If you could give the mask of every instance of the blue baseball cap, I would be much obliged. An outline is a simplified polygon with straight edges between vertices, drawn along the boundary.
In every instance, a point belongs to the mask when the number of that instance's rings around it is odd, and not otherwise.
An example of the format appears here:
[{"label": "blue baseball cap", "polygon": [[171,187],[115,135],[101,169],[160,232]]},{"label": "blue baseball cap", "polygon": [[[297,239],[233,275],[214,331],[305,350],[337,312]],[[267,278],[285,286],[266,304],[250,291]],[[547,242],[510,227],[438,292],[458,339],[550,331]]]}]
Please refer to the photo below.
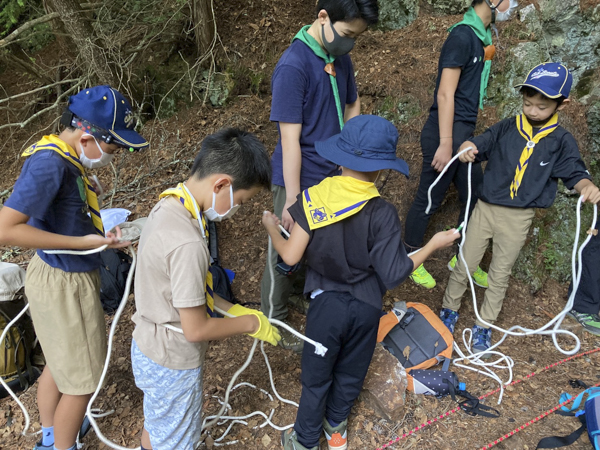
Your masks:
[{"label": "blue baseball cap", "polygon": [[381,117],[373,115],[359,115],[347,121],[341,132],[324,141],[315,142],[315,148],[318,154],[324,158],[346,168],[360,172],[372,172],[384,169],[390,169],[398,171],[408,177],[409,171],[407,163],[396,156],[396,149],[399,135],[396,127],[389,121]]},{"label": "blue baseball cap", "polygon": [[[72,119],[75,123],[77,117],[81,119],[85,122],[108,132],[114,143],[123,147],[137,150],[147,147],[148,143],[140,134],[135,131],[135,124],[130,103],[121,93],[107,85],[102,85],[85,89],[70,97],[67,108],[76,117]],[[84,129],[90,128],[86,125]]]},{"label": "blue baseball cap", "polygon": [[538,91],[548,98],[555,99],[562,96],[568,98],[572,85],[573,81],[572,75],[566,67],[559,63],[548,62],[538,65],[531,70],[528,74],[525,81],[521,84],[516,85],[515,88],[525,86],[530,87]]}]

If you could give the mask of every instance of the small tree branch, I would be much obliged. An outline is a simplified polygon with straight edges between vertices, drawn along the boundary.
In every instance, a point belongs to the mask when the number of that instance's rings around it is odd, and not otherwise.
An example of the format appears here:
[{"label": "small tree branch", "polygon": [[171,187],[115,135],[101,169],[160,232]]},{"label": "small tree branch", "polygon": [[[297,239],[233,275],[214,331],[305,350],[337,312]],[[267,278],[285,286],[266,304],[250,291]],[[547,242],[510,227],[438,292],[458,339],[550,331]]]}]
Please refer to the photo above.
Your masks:
[{"label": "small tree branch", "polygon": [[39,24],[44,23],[57,18],[60,16],[58,12],[54,12],[30,21],[24,24],[18,28],[5,38],[0,40],[0,48],[1,48],[7,45],[21,34]]},{"label": "small tree branch", "polygon": [[43,90],[65,83],[69,83],[78,82],[81,80],[77,78],[78,79],[71,79],[59,81],[31,90],[27,92],[22,93],[2,99],[0,99],[0,104],[20,97],[26,96]]},{"label": "small tree branch", "polygon": [[53,110],[59,106],[63,98],[70,94],[82,85],[86,80],[82,79],[75,85],[63,93],[62,95],[58,96],[54,104],[50,106],[39,111],[31,116],[26,120],[20,123],[10,123],[0,126],[0,130],[11,127],[19,127],[23,128],[35,119],[45,113],[49,112]]}]

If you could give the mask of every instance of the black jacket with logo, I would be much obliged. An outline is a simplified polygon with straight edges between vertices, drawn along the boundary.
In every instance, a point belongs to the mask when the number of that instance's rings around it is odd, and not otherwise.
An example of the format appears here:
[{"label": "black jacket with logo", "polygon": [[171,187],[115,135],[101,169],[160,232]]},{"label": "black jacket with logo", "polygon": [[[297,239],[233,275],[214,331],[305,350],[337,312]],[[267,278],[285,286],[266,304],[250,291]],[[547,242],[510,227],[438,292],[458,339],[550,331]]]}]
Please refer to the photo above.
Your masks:
[{"label": "black jacket with logo", "polygon": [[591,179],[579,152],[577,143],[571,133],[559,126],[551,133],[540,140],[535,146],[516,196],[512,199],[510,195],[510,187],[515,175],[515,171],[527,141],[519,132],[515,116],[499,122],[472,140],[479,152],[476,156],[476,161],[488,161],[484,174],[483,182],[480,188],[479,198],[488,203],[503,206],[521,208],[547,208],[552,205],[556,196],[558,179],[560,178],[569,190],[583,179]]}]

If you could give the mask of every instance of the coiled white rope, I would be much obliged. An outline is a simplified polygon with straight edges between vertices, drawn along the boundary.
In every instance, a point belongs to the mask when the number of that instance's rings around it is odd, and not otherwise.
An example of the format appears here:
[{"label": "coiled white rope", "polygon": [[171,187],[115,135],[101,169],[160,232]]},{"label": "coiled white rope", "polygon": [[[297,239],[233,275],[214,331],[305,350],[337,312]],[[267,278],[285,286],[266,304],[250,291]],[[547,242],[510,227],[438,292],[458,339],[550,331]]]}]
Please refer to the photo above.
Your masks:
[{"label": "coiled white rope", "polygon": [[[578,200],[576,212],[577,223],[572,255],[572,265],[573,287],[572,292],[563,310],[543,326],[537,329],[530,329],[517,325],[506,330],[496,325],[489,323],[482,319],[479,313],[473,279],[468,269],[463,252],[463,246],[466,238],[472,189],[471,182],[471,175],[472,163],[468,163],[468,195],[461,241],[459,245],[459,257],[466,270],[471,291],[475,313],[478,320],[486,326],[503,333],[502,338],[487,350],[473,353],[471,349],[472,333],[471,329],[462,330],[463,343],[468,352],[468,356],[464,354],[455,341],[454,348],[460,357],[453,360],[454,365],[483,374],[497,381],[500,386],[499,405],[503,396],[504,386],[512,383],[514,361],[508,356],[495,350],[508,336],[551,335],[555,346],[562,354],[572,355],[578,352],[580,348],[580,340],[574,333],[560,328],[565,316],[572,308],[575,296],[578,288],[581,275],[582,266],[581,253],[591,238],[591,234],[587,237],[577,251],[581,222],[581,213],[582,195]],[[428,190],[428,205],[426,211],[428,215],[432,204],[431,197],[431,191],[455,160],[462,154],[472,149],[472,147],[467,147],[455,155],[447,164]],[[558,344],[557,337],[560,333],[574,338],[575,344],[572,350],[565,350]],[[491,367],[498,369],[508,369],[509,375],[507,382],[503,382]],[[484,354],[498,356],[495,361],[486,362],[481,359]],[[595,228],[597,219],[597,207],[595,204],[591,228]],[[462,360],[466,364],[459,364]]]},{"label": "coiled white rope", "polygon": [[[229,393],[244,383],[232,387],[238,377],[250,363],[259,339],[255,339],[247,359],[243,366],[234,374],[228,386],[222,406],[217,414],[205,418],[202,425],[203,431],[207,430],[217,423],[221,424],[226,420],[230,420],[234,421],[226,430],[223,435],[214,441],[214,445],[230,445],[239,441],[231,441],[226,444],[220,442],[230,431],[233,423],[237,422],[241,423],[246,419],[258,415],[262,416],[265,420],[260,426],[261,428],[268,424],[268,425],[277,430],[282,431],[293,427],[294,423],[283,426],[278,426],[271,421],[274,411],[268,416],[263,411],[256,411],[245,416],[225,416],[223,415],[228,406]],[[321,356],[325,356],[327,349],[323,345],[308,338],[287,325],[283,322],[272,318],[273,310],[274,305],[272,299],[274,291],[274,270],[270,263],[272,256],[273,249],[271,237],[268,238],[268,251],[267,258],[271,282],[268,299],[269,299],[269,311],[268,318],[270,323],[284,328],[315,347],[315,353]],[[261,351],[264,357],[265,363],[268,370],[271,388],[277,399],[284,403],[298,407],[298,403],[292,401],[284,398],[277,392],[268,358],[264,348],[264,340],[261,343]],[[218,312],[231,317],[231,315],[217,308],[214,309]]]}]

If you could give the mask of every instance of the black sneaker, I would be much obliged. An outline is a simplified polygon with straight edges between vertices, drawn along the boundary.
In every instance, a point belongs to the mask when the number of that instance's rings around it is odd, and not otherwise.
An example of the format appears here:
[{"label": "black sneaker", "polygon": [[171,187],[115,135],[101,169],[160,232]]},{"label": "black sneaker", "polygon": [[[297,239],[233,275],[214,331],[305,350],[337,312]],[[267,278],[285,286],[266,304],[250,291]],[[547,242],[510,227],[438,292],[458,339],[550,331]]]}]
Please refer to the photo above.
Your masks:
[{"label": "black sneaker", "polygon": [[578,321],[585,330],[593,335],[600,336],[600,316],[597,314],[592,314],[580,313],[574,310],[572,310],[566,314],[574,319]]}]

